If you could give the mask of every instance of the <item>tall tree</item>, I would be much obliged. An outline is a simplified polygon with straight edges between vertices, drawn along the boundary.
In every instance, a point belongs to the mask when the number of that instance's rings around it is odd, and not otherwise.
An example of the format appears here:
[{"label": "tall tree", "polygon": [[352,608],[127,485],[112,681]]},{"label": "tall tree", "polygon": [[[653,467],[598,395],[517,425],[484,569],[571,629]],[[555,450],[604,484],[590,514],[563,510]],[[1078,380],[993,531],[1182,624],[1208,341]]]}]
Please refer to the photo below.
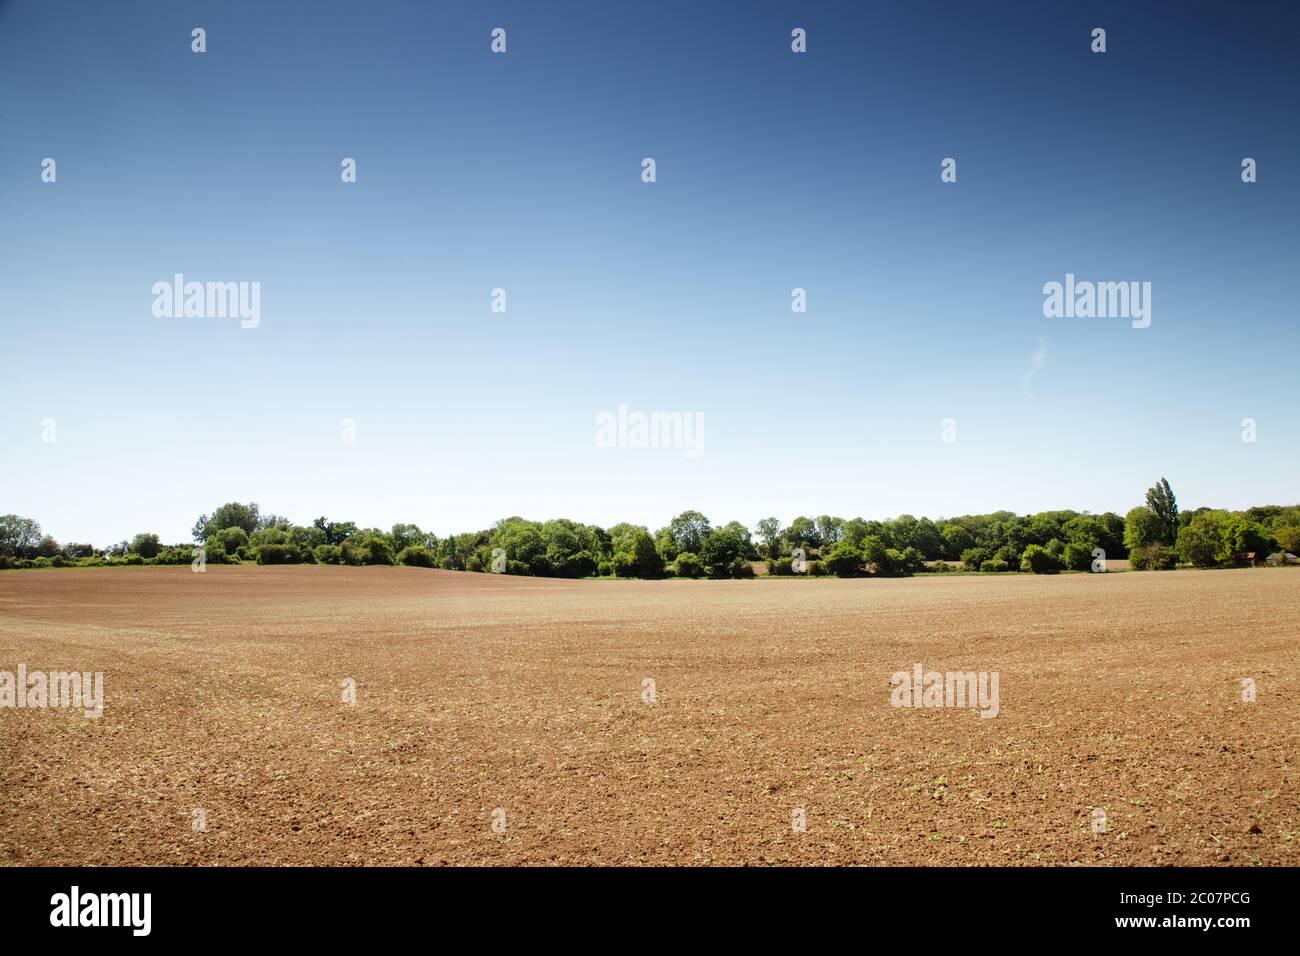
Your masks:
[{"label": "tall tree", "polygon": [[755,533],[763,540],[767,547],[769,557],[778,557],[780,552],[780,543],[782,526],[780,520],[775,517],[768,517],[756,522]]},{"label": "tall tree", "polygon": [[1171,548],[1176,542],[1179,526],[1176,499],[1166,478],[1162,477],[1146,494],[1146,505],[1157,517],[1159,524],[1158,540]]},{"label": "tall tree", "polygon": [[682,513],[670,521],[669,531],[678,553],[686,551],[699,554],[705,541],[711,530],[709,520],[700,512],[691,510]]}]

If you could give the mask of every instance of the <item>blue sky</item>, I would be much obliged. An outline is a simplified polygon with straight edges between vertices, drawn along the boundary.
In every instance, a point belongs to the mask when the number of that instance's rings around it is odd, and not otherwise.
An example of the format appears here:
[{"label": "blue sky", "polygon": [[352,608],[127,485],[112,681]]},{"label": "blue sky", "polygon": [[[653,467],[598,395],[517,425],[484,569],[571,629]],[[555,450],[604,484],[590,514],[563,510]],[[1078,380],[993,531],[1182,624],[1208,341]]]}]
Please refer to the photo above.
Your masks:
[{"label": "blue sky", "polygon": [[[0,511],[32,516],[59,539],[108,543],[147,529],[181,542],[201,511],[242,499],[305,523],[319,515],[381,527],[407,520],[439,533],[480,528],[507,514],[660,525],[688,507],[721,521],[827,513],[869,517],[1061,508],[1126,511],[1163,474],[1186,506],[1293,502],[1300,459],[1296,398],[1300,73],[1293,47],[1300,15],[1281,5],[1092,4],[467,3],[0,2],[0,307],[7,383],[0,418]],[[1151,282],[1152,326],[1138,330],[1122,319],[1045,319],[1042,286],[1071,272],[1082,280]],[[155,318],[151,287],[180,271],[188,280],[261,282],[261,326],[216,318]],[[618,408],[703,413],[704,451],[597,447],[595,417]],[[340,182],[341,158],[357,159],[358,183]],[[489,52],[492,28],[507,29],[507,53]],[[790,52],[792,28],[807,29],[808,53]],[[790,312],[792,288],[807,289],[808,312]],[[1242,184],[1240,162],[1257,159],[1259,182]],[[957,183],[939,182],[944,157],[957,159]],[[207,53],[190,52],[193,27],[207,29]],[[1095,26],[1107,29],[1107,53],[1089,51]],[[488,308],[495,287],[507,289],[507,313]],[[43,158],[57,160],[57,183],[40,181]],[[657,182],[641,182],[642,158],[656,159]],[[1257,442],[1241,442],[1244,417],[1257,420]],[[342,418],[356,420],[356,442],[340,441]],[[942,419],[955,418],[957,441],[940,441]]]}]

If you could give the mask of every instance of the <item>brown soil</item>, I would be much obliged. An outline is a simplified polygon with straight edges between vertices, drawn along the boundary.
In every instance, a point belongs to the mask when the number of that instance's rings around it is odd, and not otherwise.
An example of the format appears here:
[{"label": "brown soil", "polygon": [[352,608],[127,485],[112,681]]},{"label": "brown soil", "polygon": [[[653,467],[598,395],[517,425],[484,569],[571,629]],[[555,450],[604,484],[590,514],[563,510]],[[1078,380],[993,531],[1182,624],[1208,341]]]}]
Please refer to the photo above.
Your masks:
[{"label": "brown soil", "polygon": [[[1300,571],[1284,570],[850,580],[570,582],[396,568],[213,568],[76,570],[0,573],[0,669],[103,671],[107,706],[98,721],[64,710],[0,709],[0,864],[1295,864],[1300,815],[1296,760],[1300,750]],[[988,720],[967,709],[904,709],[890,706],[890,675],[920,662],[932,670],[998,671],[1001,714]],[[1259,699],[1243,703],[1240,678],[1256,680]],[[340,681],[356,680],[356,705],[342,703]],[[1107,832],[1092,832],[1094,809],[1106,811]],[[792,812],[805,810],[807,832],[792,831]],[[207,832],[192,832],[193,810],[204,811]],[[644,678],[655,681],[656,701],[642,700]],[[496,808],[504,810],[505,832],[492,829]]]}]

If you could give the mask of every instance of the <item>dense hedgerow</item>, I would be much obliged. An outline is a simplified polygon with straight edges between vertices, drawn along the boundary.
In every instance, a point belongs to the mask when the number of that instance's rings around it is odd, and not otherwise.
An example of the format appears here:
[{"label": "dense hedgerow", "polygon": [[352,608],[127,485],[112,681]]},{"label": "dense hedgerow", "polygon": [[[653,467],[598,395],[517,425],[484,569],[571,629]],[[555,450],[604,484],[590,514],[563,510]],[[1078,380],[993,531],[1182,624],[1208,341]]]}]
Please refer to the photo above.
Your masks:
[{"label": "dense hedgerow", "polygon": [[[1203,508],[1180,512],[1170,485],[1162,478],[1127,515],[1054,511],[1022,516],[1006,511],[936,520],[905,515],[884,521],[798,516],[786,527],[776,518],[762,518],[752,530],[735,521],[715,527],[700,511],[684,511],[652,534],[648,527],[624,523],[605,528],[559,518],[539,523],[513,515],[482,531],[436,536],[412,524],[396,524],[388,531],[318,518],[310,525],[297,525],[283,517],[262,513],[256,504],[227,503],[200,517],[193,534],[209,565],[255,560],[260,564],[302,563],[406,566],[572,578],[594,575],[651,578],[664,576],[728,578],[750,575],[755,561],[765,561],[768,575],[898,576],[928,569],[949,574],[957,561],[964,571],[1089,572],[1096,557],[1125,560],[1139,570],[1168,569],[1182,563],[1197,567],[1288,562],[1300,545],[1300,506],[1261,506],[1237,512]],[[192,562],[196,545],[161,545],[157,534],[145,532],[101,550],[83,542],[60,545],[33,520],[0,514],[0,569],[110,565],[180,565]]]}]

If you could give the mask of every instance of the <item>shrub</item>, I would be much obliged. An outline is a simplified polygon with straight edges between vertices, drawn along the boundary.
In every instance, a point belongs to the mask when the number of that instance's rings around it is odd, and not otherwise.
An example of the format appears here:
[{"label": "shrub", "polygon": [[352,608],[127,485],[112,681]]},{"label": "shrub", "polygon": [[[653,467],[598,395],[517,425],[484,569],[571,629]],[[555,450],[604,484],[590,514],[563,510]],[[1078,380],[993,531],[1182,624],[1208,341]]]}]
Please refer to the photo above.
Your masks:
[{"label": "shrub", "polygon": [[12,558],[7,555],[0,554],[0,569],[12,569],[14,566],[14,562]]},{"label": "shrub", "polygon": [[360,537],[355,535],[344,540],[340,546],[340,562],[347,565],[356,566],[364,564],[365,551]]},{"label": "shrub", "polygon": [[[622,544],[623,550],[614,556],[614,573],[621,577],[658,577],[663,573],[664,563],[649,534],[643,530],[638,530]],[[724,577],[726,569],[724,565],[722,571]]]},{"label": "shrub", "polygon": [[144,559],[138,554],[127,554],[123,560],[123,563],[127,565],[139,566],[144,564]]},{"label": "shrub", "polygon": [[999,573],[1009,571],[1010,567],[1005,560],[998,559],[990,559],[981,563],[979,571]]},{"label": "shrub", "polygon": [[912,573],[913,567],[920,564],[919,555],[915,550],[910,548],[903,552],[890,548],[885,548],[883,555],[877,555],[877,560],[872,562],[878,574],[907,576]]},{"label": "shrub", "polygon": [[615,573],[613,560],[605,559],[599,562],[597,568],[598,575],[605,577],[611,576]]},{"label": "shrub", "polygon": [[230,527],[221,530],[206,539],[227,554],[233,554],[242,548],[246,548],[249,544],[249,534],[241,527]]},{"label": "shrub", "polygon": [[597,564],[595,559],[590,552],[584,550],[566,555],[557,554],[553,556],[548,555],[547,560],[552,574],[560,577],[571,578],[582,578],[590,576],[596,572]]},{"label": "shrub", "polygon": [[863,556],[857,549],[841,540],[832,547],[824,560],[825,565],[829,572],[841,578],[856,576],[859,572],[863,561]]},{"label": "shrub", "polygon": [[679,577],[692,578],[698,578],[703,572],[703,567],[697,555],[689,551],[685,551],[678,554],[673,566],[672,573]]},{"label": "shrub", "polygon": [[794,574],[793,567],[793,559],[787,556],[769,560],[767,564],[767,570],[769,575],[778,576],[790,576]]},{"label": "shrub", "polygon": [[365,540],[363,547],[363,562],[368,565],[386,565],[390,566],[394,564],[394,558],[391,547],[383,537],[374,536]]},{"label": "shrub", "polygon": [[1065,546],[1062,557],[1063,564],[1066,568],[1076,571],[1090,571],[1092,563],[1092,551],[1095,545],[1082,542],[1071,542]]},{"label": "shrub", "polygon": [[750,561],[742,557],[736,557],[730,565],[731,577],[739,579],[745,579],[754,577],[753,567]]},{"label": "shrub", "polygon": [[159,553],[154,563],[161,565],[170,565],[174,566],[191,564],[194,559],[193,547],[186,547],[179,546],[165,548]]},{"label": "shrub", "polygon": [[[526,562],[522,561],[520,563],[524,569],[521,573],[533,576],[545,577],[554,576],[557,572],[555,567],[545,553],[535,553]],[[480,561],[484,560],[480,555]]]},{"label": "shrub", "polygon": [[1061,565],[1059,559],[1044,547],[1032,544],[1025,548],[1021,558],[1020,571],[1038,574],[1052,574],[1060,571]]},{"label": "shrub", "polygon": [[68,563],[62,554],[57,554],[52,557],[49,560],[52,567],[60,568],[67,567]]},{"label": "shrub", "polygon": [[819,559],[809,562],[808,573],[816,577],[827,576],[829,571],[825,562]]},{"label": "shrub", "polygon": [[[464,570],[477,573],[483,572],[484,566],[480,557],[476,554],[471,554],[465,561]],[[455,562],[448,558],[444,558],[444,566],[456,570]]]},{"label": "shrub", "polygon": [[1146,546],[1142,546],[1130,549],[1129,560],[1131,567],[1138,570],[1168,570],[1176,567],[1176,555],[1159,542]]},{"label": "shrub", "polygon": [[48,568],[52,566],[50,557],[38,556],[30,562],[30,567],[37,568]]},{"label": "shrub", "polygon": [[936,560],[931,569],[934,573],[946,573],[953,572],[956,570],[954,566],[943,560]]},{"label": "shrub", "polygon": [[257,550],[257,564],[262,565],[299,563],[301,559],[299,549],[292,545],[284,544],[263,544]]},{"label": "shrub", "polygon": [[961,558],[962,564],[967,570],[976,571],[981,569],[982,564],[990,559],[990,555],[987,549],[976,547],[967,549],[961,553]]},{"label": "shrub", "polygon": [[434,560],[432,552],[426,547],[422,545],[409,545],[400,551],[397,557],[398,563],[408,566],[430,568],[434,568]]}]

